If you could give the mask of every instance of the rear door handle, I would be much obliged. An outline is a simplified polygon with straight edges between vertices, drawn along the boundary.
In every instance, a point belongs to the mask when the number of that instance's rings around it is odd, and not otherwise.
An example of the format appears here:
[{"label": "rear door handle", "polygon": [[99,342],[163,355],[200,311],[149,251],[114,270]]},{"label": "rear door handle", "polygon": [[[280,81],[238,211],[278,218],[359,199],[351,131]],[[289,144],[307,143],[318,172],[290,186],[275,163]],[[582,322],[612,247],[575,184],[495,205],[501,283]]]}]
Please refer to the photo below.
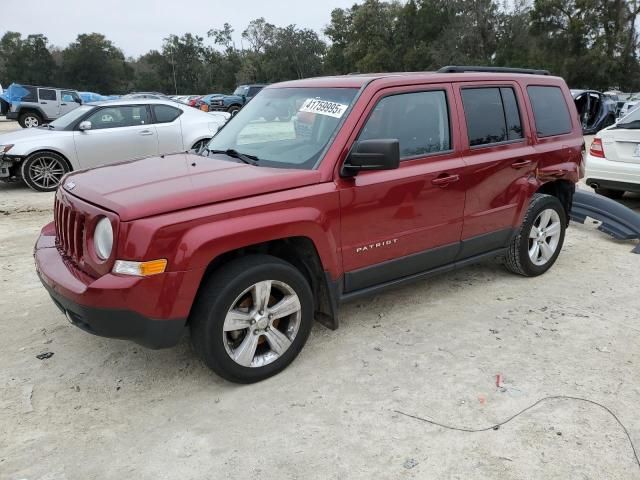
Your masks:
[{"label": "rear door handle", "polygon": [[140,132],[139,131],[139,135],[146,136],[153,135],[153,132],[150,130],[144,130]]},{"label": "rear door handle", "polygon": [[460,177],[456,174],[452,175],[445,174],[442,176],[440,176],[432,180],[431,183],[434,185],[443,187],[455,182],[459,181]]},{"label": "rear door handle", "polygon": [[530,160],[520,160],[522,161],[517,161],[511,164],[511,167],[515,169],[518,169],[523,168],[531,164],[533,162]]}]

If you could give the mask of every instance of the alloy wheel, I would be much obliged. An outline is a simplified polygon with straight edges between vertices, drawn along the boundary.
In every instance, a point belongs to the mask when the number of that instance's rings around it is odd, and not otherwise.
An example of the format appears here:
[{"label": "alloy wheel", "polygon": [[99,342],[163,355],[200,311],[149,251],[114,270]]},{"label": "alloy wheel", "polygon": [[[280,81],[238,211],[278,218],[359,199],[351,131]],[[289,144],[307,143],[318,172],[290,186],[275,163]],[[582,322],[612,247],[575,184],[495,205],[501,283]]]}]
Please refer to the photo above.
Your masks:
[{"label": "alloy wheel", "polygon": [[300,327],[302,307],[299,299],[293,288],[283,282],[272,280],[264,280],[254,284],[239,295],[232,304],[225,317],[223,328],[223,341],[227,354],[238,364],[245,367],[262,367],[273,362],[282,356],[290,347]]},{"label": "alloy wheel", "polygon": [[39,126],[39,120],[37,117],[33,116],[28,116],[24,118],[24,123],[26,128],[34,128]]},{"label": "alloy wheel", "polygon": [[558,247],[562,231],[562,226],[560,217],[557,211],[549,208],[542,211],[536,218],[531,228],[529,235],[529,256],[531,260],[535,265],[540,266],[544,265],[552,259]]},{"label": "alloy wheel", "polygon": [[49,156],[41,156],[32,162],[29,166],[29,176],[31,181],[39,187],[43,189],[48,189],[58,184],[66,172],[65,166],[60,159]]}]

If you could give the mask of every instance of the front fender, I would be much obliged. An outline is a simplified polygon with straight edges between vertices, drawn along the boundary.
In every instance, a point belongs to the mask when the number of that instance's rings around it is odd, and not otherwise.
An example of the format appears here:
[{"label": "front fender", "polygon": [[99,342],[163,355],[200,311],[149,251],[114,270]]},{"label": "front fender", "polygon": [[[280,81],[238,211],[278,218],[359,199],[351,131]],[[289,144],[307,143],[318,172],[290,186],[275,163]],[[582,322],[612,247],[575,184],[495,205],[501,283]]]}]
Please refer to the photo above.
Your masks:
[{"label": "front fender", "polygon": [[201,225],[188,231],[182,238],[181,245],[189,254],[182,259],[176,259],[176,268],[183,270],[200,268],[207,265],[216,258],[225,253],[242,248],[275,240],[296,237],[305,237],[310,239],[316,248],[325,271],[329,271],[335,279],[339,275],[338,242],[338,230],[336,225],[324,212],[310,206],[299,206],[266,213],[257,213],[223,220],[207,225]]}]

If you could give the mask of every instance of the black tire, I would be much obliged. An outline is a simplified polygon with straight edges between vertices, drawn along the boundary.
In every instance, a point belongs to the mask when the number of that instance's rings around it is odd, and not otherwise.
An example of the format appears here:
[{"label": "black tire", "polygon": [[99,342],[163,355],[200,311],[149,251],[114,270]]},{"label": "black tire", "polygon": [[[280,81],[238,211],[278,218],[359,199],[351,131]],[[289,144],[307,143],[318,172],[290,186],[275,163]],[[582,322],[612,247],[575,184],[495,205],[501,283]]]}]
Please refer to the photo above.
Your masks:
[{"label": "black tire", "polygon": [[[54,152],[44,151],[46,152],[36,152],[25,159],[20,166],[22,179],[30,188],[36,191],[43,192],[55,191],[63,176],[70,171],[70,166],[66,159],[61,155]],[[49,176],[47,180],[40,176],[45,165],[49,165]]]},{"label": "black tire", "polygon": [[596,193],[607,197],[612,199],[616,199],[617,200],[622,198],[625,192],[626,191],[606,188],[599,188],[595,189]]},{"label": "black tire", "polygon": [[[507,269],[514,273],[529,277],[541,275],[547,271],[555,263],[563,245],[567,223],[567,215],[561,203],[555,196],[537,193],[533,196],[522,224],[516,236],[512,239],[510,244],[507,249],[505,256],[505,265]],[[530,256],[529,251],[531,247],[530,241],[536,241],[530,239],[530,234],[539,215],[544,211],[549,209],[554,210],[558,215],[560,226],[560,234],[557,245],[552,255],[544,264],[540,265],[536,264]]]},{"label": "black tire", "polygon": [[236,115],[241,109],[241,106],[237,105],[233,105],[227,110],[231,115],[232,117]]},{"label": "black tire", "polygon": [[[230,381],[240,383],[252,383],[260,381],[279,373],[293,361],[305,344],[311,330],[313,319],[314,304],[312,292],[308,282],[299,270],[290,264],[275,257],[267,255],[250,255],[232,261],[206,279],[201,287],[190,317],[191,339],[194,348],[206,365],[220,376]],[[223,330],[226,315],[244,292],[253,285],[264,280],[282,281],[294,291],[300,302],[300,321],[298,329],[289,347],[271,363],[257,367],[249,367],[241,365],[234,360],[227,351],[227,337]],[[248,329],[244,335],[251,335]]]},{"label": "black tire", "polygon": [[18,121],[22,128],[32,128],[43,125],[43,119],[37,112],[29,111],[19,115]]}]

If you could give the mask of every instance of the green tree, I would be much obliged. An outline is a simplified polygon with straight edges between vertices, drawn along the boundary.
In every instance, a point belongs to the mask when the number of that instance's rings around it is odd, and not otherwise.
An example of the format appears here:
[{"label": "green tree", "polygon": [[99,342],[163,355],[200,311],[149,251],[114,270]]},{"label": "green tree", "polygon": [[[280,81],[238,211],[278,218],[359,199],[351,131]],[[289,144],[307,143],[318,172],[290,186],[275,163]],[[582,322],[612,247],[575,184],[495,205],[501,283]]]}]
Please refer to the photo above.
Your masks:
[{"label": "green tree", "polygon": [[46,85],[52,85],[55,74],[56,66],[49,48],[47,36],[39,34],[28,35],[24,40],[19,32],[6,32],[0,40],[0,77],[5,84],[12,82],[27,84]]},{"label": "green tree", "polygon": [[62,78],[65,84],[73,88],[105,94],[118,93],[126,93],[132,84],[133,69],[126,61],[122,51],[114,46],[112,42],[106,39],[104,35],[96,33],[78,35],[77,40],[69,45],[62,53]]}]

